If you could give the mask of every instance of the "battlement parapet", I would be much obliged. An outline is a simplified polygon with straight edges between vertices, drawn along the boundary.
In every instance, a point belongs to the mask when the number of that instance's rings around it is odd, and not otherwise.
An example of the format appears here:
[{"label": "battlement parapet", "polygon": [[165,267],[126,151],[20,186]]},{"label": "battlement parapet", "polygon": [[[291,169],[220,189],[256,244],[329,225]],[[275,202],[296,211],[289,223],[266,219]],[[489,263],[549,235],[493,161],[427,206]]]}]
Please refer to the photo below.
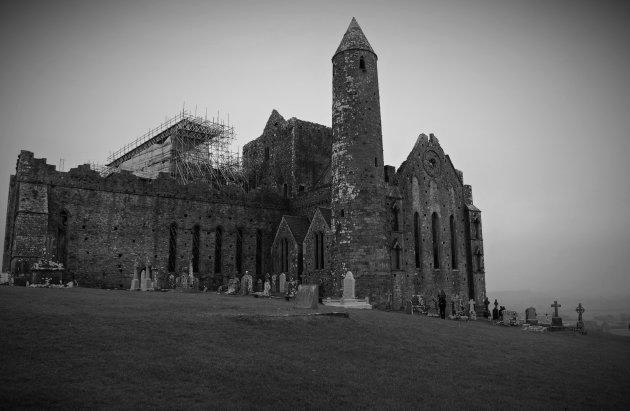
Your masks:
[{"label": "battlement parapet", "polygon": [[17,182],[24,182],[70,187],[80,189],[123,193],[128,194],[173,197],[190,200],[259,207],[274,209],[289,209],[289,200],[270,190],[258,189],[247,192],[241,187],[237,186],[225,185],[219,191],[206,183],[196,182],[185,184],[181,184],[167,173],[160,173],[156,179],[148,179],[136,176],[129,171],[123,170],[104,177],[98,172],[91,169],[90,165],[86,164],[71,169],[67,172],[57,171],[55,166],[47,164],[46,158],[36,158],[32,152],[22,150],[18,158],[15,178]]}]

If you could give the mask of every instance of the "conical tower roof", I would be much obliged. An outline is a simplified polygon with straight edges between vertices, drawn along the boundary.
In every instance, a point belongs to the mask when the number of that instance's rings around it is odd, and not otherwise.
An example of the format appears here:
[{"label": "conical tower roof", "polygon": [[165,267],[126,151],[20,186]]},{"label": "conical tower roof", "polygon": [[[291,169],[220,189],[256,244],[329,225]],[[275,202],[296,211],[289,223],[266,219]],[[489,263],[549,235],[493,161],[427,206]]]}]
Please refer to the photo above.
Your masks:
[{"label": "conical tower roof", "polygon": [[366,50],[375,54],[372,48],[359,25],[354,17],[353,17],[346,32],[343,37],[339,46],[334,55],[347,50]]}]

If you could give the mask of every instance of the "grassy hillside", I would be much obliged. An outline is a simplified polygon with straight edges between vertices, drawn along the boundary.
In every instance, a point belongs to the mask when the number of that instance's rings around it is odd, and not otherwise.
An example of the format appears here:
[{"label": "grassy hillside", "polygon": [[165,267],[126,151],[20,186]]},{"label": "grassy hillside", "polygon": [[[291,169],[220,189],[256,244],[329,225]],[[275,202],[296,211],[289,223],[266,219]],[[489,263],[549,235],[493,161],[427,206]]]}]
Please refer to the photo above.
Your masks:
[{"label": "grassy hillside", "polygon": [[388,312],[350,311],[350,318],[298,316],[302,312],[283,300],[220,296],[216,294],[150,293],[88,289],[28,289],[20,287],[0,287],[0,398],[3,409],[27,408],[78,409],[226,409],[424,409],[429,407],[467,409],[570,408],[621,408],[630,402],[627,384],[630,379],[630,339],[596,334],[551,333],[541,334],[490,325],[484,321],[464,323]]}]

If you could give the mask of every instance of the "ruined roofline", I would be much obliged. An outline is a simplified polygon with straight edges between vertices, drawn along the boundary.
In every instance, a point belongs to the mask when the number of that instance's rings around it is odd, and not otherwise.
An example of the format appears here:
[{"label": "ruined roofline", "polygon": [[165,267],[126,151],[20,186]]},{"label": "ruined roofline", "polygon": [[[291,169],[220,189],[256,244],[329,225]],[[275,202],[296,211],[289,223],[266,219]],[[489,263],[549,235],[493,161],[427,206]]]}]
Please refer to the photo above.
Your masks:
[{"label": "ruined roofline", "polygon": [[290,206],[289,200],[270,190],[251,190],[247,192],[237,187],[229,187],[227,191],[214,188],[207,184],[196,182],[181,184],[166,173],[160,173],[156,179],[148,179],[137,176],[129,171],[124,170],[119,173],[114,173],[105,177],[93,169],[87,164],[80,165],[67,171],[58,171],[54,165],[48,164],[46,158],[36,158],[33,152],[21,149],[18,159],[14,177],[16,183],[28,183],[46,185],[52,187],[107,192],[124,194],[184,199],[209,203],[232,204],[270,209],[289,210]]},{"label": "ruined roofline", "polygon": [[272,112],[266,122],[262,133],[257,137],[247,142],[243,146],[243,151],[245,151],[255,142],[265,135],[265,131],[271,123],[272,119],[281,122],[285,125],[289,125],[293,126],[302,124],[311,126],[320,127],[332,132],[332,127],[318,123],[300,119],[296,117],[292,117],[287,120],[275,109],[273,109]]}]

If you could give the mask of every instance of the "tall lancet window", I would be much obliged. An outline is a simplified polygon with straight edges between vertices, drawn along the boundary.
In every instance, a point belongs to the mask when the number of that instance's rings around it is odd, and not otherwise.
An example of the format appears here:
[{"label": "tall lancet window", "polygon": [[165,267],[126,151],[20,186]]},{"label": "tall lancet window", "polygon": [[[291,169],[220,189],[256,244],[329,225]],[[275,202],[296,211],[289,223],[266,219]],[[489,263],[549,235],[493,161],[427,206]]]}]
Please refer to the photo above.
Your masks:
[{"label": "tall lancet window", "polygon": [[439,246],[440,240],[440,227],[439,216],[435,211],[432,215],[432,229],[433,251],[433,265],[435,269],[440,269],[440,244]]},{"label": "tall lancet window", "polygon": [[238,228],[236,232],[236,243],[235,264],[237,273],[241,273],[242,271],[243,244],[243,233],[242,229]]},{"label": "tall lancet window", "polygon": [[222,251],[223,231],[221,227],[217,227],[215,233],[215,250],[214,273],[222,273]]},{"label": "tall lancet window", "polygon": [[457,236],[454,217],[452,214],[450,217],[451,246],[451,257],[452,269],[456,270],[459,269],[458,266],[457,240]]},{"label": "tall lancet window", "polygon": [[420,235],[420,222],[419,213],[415,211],[414,216],[414,240],[415,260],[415,264],[416,268],[421,268],[421,255],[420,240],[421,242]]},{"label": "tall lancet window", "polygon": [[173,222],[170,226],[169,231],[169,247],[168,270],[170,272],[176,272],[176,263],[177,241],[177,224]]},{"label": "tall lancet window", "polygon": [[192,260],[193,272],[197,273],[199,272],[200,240],[200,227],[198,224],[194,226],[193,230],[192,253]]},{"label": "tall lancet window", "polygon": [[256,275],[261,277],[262,273],[262,261],[263,243],[262,245],[263,239],[263,234],[261,230],[257,230],[256,233]]}]

